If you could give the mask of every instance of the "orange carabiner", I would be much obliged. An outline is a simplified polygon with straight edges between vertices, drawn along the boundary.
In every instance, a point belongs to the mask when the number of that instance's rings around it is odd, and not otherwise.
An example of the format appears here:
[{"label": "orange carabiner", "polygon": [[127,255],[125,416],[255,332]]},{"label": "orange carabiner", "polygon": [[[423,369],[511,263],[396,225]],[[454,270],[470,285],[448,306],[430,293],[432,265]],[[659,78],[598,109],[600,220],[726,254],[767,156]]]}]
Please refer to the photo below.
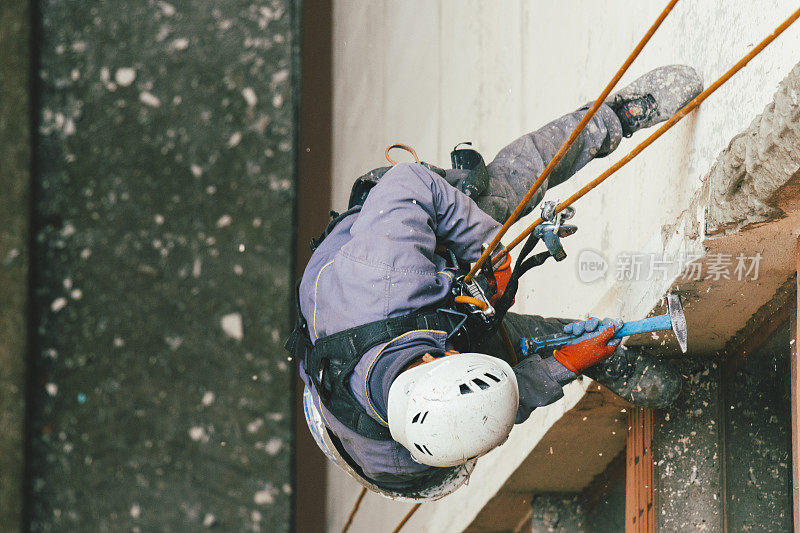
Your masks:
[{"label": "orange carabiner", "polygon": [[399,148],[407,151],[411,153],[417,163],[422,164],[418,157],[414,149],[409,146],[405,144],[399,143],[395,143],[388,146],[385,151],[385,156],[388,162],[393,166],[397,164],[397,162],[389,157],[389,151],[394,148]]}]

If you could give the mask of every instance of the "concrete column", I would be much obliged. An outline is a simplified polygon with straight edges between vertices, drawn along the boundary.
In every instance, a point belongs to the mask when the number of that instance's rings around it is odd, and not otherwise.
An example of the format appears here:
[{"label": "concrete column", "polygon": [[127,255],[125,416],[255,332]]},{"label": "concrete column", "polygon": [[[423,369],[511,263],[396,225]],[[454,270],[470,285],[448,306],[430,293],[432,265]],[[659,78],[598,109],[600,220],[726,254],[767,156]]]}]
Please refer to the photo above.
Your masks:
[{"label": "concrete column", "polygon": [[18,531],[22,529],[23,443],[25,408],[25,365],[27,321],[29,213],[30,151],[29,65],[30,59],[29,46],[30,32],[28,2],[0,2],[0,116],[0,303],[0,404],[0,522],[4,531]]},{"label": "concrete column", "polygon": [[790,333],[787,321],[759,346],[739,361],[731,361],[732,368],[728,369],[724,382],[725,414],[725,487],[727,531],[792,531],[792,495],[789,489],[792,483],[790,379],[789,363]]},{"label": "concrete column", "polygon": [[295,3],[287,0],[152,2],[52,0],[41,4],[38,130],[35,205],[33,382],[30,445],[30,528],[39,531],[194,531],[213,527],[220,531],[288,531],[291,527],[291,369],[282,345],[288,333],[293,253],[295,148]]},{"label": "concrete column", "polygon": [[559,494],[543,494],[535,496],[532,502],[531,533],[582,533],[585,529],[585,513],[583,508],[581,495]]},{"label": "concrete column", "polygon": [[723,504],[721,494],[721,479],[722,453],[720,447],[721,414],[719,389],[720,373],[718,363],[685,357],[679,360],[679,367],[685,378],[684,390],[678,400],[668,409],[654,412],[653,446],[655,466],[655,518],[657,531],[703,531],[710,533],[723,532]]}]

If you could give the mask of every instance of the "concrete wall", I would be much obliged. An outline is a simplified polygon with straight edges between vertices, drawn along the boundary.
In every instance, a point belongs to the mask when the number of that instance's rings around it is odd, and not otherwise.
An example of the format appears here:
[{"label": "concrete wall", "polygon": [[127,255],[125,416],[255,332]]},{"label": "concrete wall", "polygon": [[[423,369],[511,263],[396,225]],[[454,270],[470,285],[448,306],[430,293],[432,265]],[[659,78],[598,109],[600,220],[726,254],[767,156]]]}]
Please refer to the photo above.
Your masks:
[{"label": "concrete wall", "polygon": [[30,123],[29,66],[30,14],[27,2],[3,2],[0,6],[0,71],[0,303],[0,415],[0,523],[5,531],[12,532],[22,530],[24,422],[25,417],[27,310],[29,242]]},{"label": "concrete wall", "polygon": [[34,375],[30,392],[28,526],[33,531],[197,531],[208,527],[223,531],[287,531],[291,530],[292,372],[282,345],[288,333],[293,253],[296,104],[294,96],[296,28],[294,4],[285,0],[152,2],[54,0],[40,3],[37,15],[38,95],[34,188],[31,364]]},{"label": "concrete wall", "polygon": [[[358,3],[338,0],[334,6],[334,209],[343,209],[352,179],[383,162],[383,148],[392,141],[411,144],[423,160],[446,166],[452,145],[470,139],[490,159],[504,144],[595,97],[663,7],[661,1],[632,4],[621,0],[599,3],[453,0],[421,1]],[[800,26],[792,28],[683,122],[614,177],[577,204],[578,233],[565,242],[569,258],[561,264],[550,264],[528,275],[517,298],[516,311],[577,317],[593,314],[637,318],[652,309],[674,278],[623,282],[616,280],[616,256],[622,252],[668,254],[669,258],[704,252],[698,233],[681,229],[665,231],[691,206],[702,224],[704,213],[703,179],[720,151],[761,112],[797,59]],[[707,0],[679,3],[620,85],[656,66],[672,63],[690,63],[710,84],[797,7],[787,0],[734,3]],[[357,486],[334,470],[329,490],[329,529],[339,529],[357,493]],[[591,179],[646,136],[639,132],[609,157],[592,163],[571,181],[548,193],[550,198],[563,198]],[[367,497],[353,530],[377,521],[399,520],[408,506]],[[581,283],[576,275],[578,252],[585,249],[600,250],[610,266],[605,278],[589,284]],[[408,527],[423,528],[425,514],[422,510]],[[459,508],[453,515],[469,513],[473,510]]]}]

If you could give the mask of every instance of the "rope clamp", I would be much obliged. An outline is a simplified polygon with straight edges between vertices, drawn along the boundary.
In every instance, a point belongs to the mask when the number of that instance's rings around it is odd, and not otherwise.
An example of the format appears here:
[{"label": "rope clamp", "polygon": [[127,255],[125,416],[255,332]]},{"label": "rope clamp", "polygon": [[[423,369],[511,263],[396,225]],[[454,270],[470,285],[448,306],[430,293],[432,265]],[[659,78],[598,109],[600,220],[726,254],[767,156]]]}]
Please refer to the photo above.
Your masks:
[{"label": "rope clamp", "polygon": [[563,223],[573,217],[576,210],[572,207],[566,207],[559,213],[556,212],[557,202],[547,201],[542,204],[541,211],[541,219],[544,221],[535,227],[533,231],[533,235],[544,242],[548,251],[556,261],[561,261],[567,257],[567,255],[561,243],[560,239],[573,234],[577,231],[577,226]]}]

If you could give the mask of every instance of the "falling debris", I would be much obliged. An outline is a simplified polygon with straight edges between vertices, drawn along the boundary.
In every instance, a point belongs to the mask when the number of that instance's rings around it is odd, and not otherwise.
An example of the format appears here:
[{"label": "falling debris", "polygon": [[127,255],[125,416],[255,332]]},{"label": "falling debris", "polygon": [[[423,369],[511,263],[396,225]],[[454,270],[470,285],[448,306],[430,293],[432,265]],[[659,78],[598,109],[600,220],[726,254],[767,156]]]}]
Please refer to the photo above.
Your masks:
[{"label": "falling debris", "polygon": [[136,71],[131,68],[119,68],[115,73],[115,80],[118,85],[123,87],[127,87],[132,84],[136,77]]},{"label": "falling debris", "polygon": [[227,336],[240,341],[243,337],[243,327],[241,314],[237,313],[232,313],[223,316],[221,320],[221,327]]},{"label": "falling debris", "polygon": [[207,391],[203,396],[201,401],[202,405],[207,406],[209,406],[214,403],[215,399],[215,394],[211,391]]},{"label": "falling debris", "polygon": [[58,312],[64,308],[67,304],[67,299],[63,297],[59,297],[51,303],[51,310],[54,312]]},{"label": "falling debris", "polygon": [[161,103],[160,99],[151,93],[147,91],[143,91],[139,96],[140,101],[144,104],[151,107],[160,107]]},{"label": "falling debris", "polygon": [[258,100],[255,91],[251,87],[247,87],[242,90],[242,95],[246,102],[247,102],[248,106],[252,107],[256,105]]}]

